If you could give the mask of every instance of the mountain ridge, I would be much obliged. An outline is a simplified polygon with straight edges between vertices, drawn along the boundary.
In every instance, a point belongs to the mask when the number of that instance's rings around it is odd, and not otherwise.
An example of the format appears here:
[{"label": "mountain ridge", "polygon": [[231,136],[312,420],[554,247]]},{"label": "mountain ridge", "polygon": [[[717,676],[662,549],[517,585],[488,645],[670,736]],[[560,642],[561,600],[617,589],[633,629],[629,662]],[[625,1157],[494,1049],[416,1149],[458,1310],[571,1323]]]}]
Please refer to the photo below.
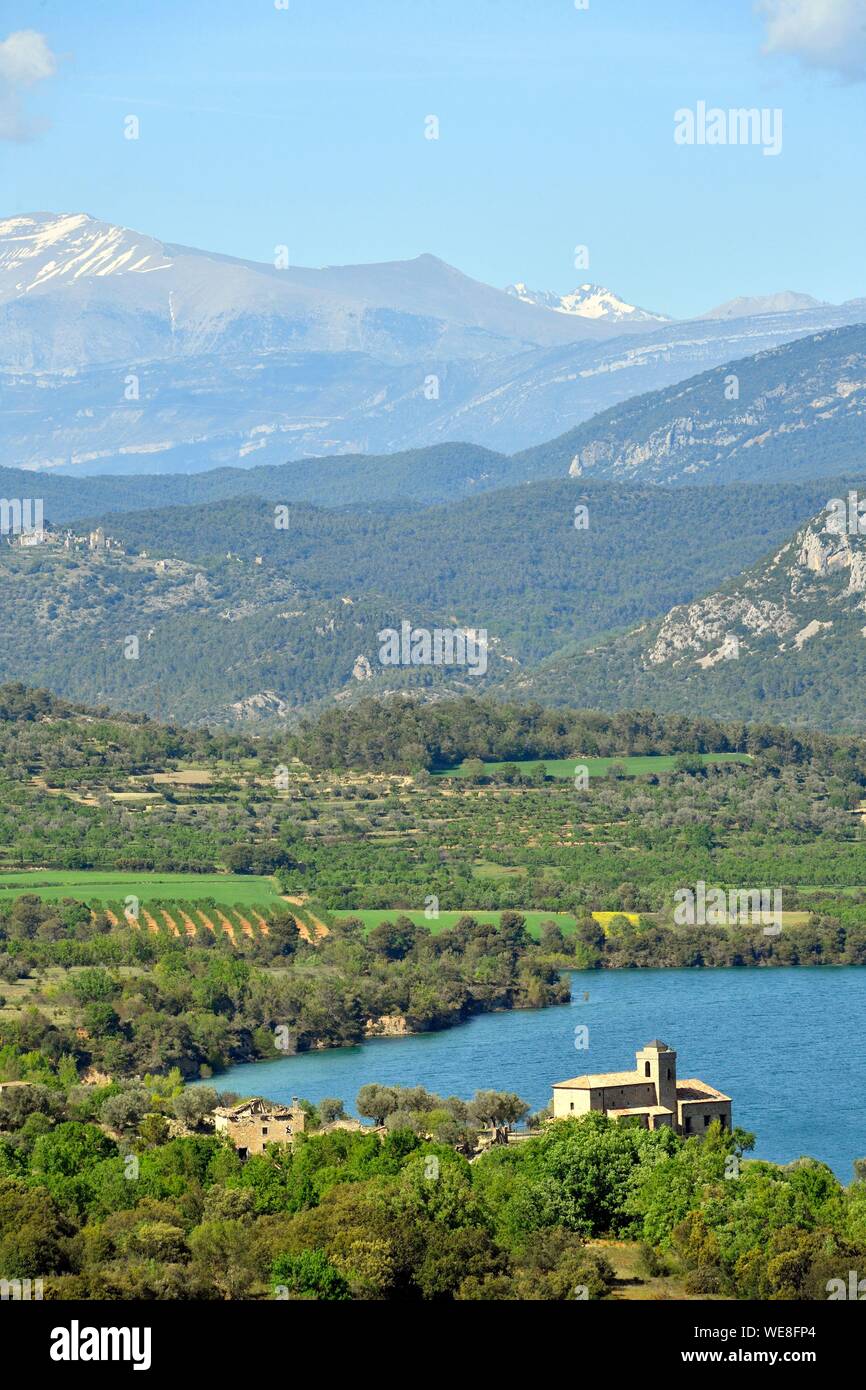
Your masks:
[{"label": "mountain ridge", "polygon": [[[713,589],[788,537],[826,498],[822,482],[681,489],[585,482],[565,477],[493,491],[465,501],[399,511],[357,505],[333,510],[297,503],[279,519],[274,504],[255,495],[84,518],[39,546],[0,545],[0,679],[29,679],[71,697],[152,712],[159,708],[187,721],[225,724],[291,718],[312,706],[414,688],[429,699],[490,687],[517,695],[543,688],[545,701],[560,703],[559,690],[543,687],[548,668],[571,643],[603,644],[611,630],[625,632]],[[428,629],[487,631],[489,667],[485,672],[385,665],[379,660],[380,631],[406,623]],[[725,547],[705,543],[714,526],[728,536]],[[575,526],[576,510],[587,508],[588,529]],[[126,641],[132,635],[139,645],[128,659]],[[614,691],[616,669],[605,678]]]},{"label": "mountain ridge", "polygon": [[[113,361],[136,361],[151,355],[174,357],[205,352],[231,353],[244,344],[245,321],[254,315],[258,321],[256,348],[261,350],[300,345],[310,351],[369,351],[401,361],[420,342],[457,358],[511,352],[530,346],[546,346],[609,333],[609,326],[550,314],[471,278],[428,253],[408,261],[314,269],[291,264],[288,247],[275,247],[273,262],[257,262],[182,246],[79,213],[17,216],[0,220],[0,305],[4,312],[4,335],[0,345],[0,368],[60,370]],[[66,337],[50,330],[60,314],[72,312],[87,322],[88,332]],[[143,315],[150,329],[145,352],[135,324]],[[28,299],[42,312],[21,308]]]},{"label": "mountain ridge", "polygon": [[603,693],[613,708],[645,706],[662,712],[688,707],[712,718],[762,718],[793,724],[866,732],[866,711],[861,694],[866,676],[866,488],[832,497],[782,544],[718,588],[619,635],[560,654],[508,685],[509,691],[546,702],[567,703],[573,699],[592,705]]},{"label": "mountain ridge", "polygon": [[245,261],[215,252],[199,252],[77,214],[33,226],[26,215],[5,220],[0,258],[0,462],[29,468],[99,473],[185,472],[325,456],[392,453],[457,440],[512,455],[632,397],[669,386],[736,357],[866,318],[866,304],[677,323],[604,321],[533,305],[469,278],[427,252],[411,261],[313,269]]},{"label": "mountain ridge", "polygon": [[760,314],[797,311],[827,307],[827,302],[819,300],[810,295],[789,290],[769,294],[754,296],[740,296],[716,306],[698,317],[707,319],[748,317]]},{"label": "mountain ridge", "polygon": [[634,397],[544,445],[517,454],[528,468],[561,466],[573,476],[683,484],[690,482],[809,476],[843,471],[859,457],[866,413],[866,324],[860,323],[801,338],[747,358],[731,361],[656,393]]}]

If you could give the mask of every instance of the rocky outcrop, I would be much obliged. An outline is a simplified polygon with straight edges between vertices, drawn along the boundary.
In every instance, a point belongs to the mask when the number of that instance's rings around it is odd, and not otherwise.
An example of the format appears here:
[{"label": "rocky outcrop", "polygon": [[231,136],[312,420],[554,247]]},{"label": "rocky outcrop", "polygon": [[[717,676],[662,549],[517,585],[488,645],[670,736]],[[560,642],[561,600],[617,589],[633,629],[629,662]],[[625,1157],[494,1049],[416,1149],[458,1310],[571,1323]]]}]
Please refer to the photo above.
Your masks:
[{"label": "rocky outcrop", "polygon": [[103,1086],[111,1084],[114,1079],[108,1074],[92,1065],[81,1075],[81,1080],[82,1084],[92,1086]]},{"label": "rocky outcrop", "polygon": [[252,720],[275,716],[283,719],[290,711],[290,705],[273,690],[266,690],[232,703],[230,707],[238,717]]},{"label": "rocky outcrop", "polygon": [[383,1015],[376,1019],[368,1019],[365,1024],[365,1036],[371,1037],[384,1036],[394,1037],[410,1035],[411,1030],[404,1015]]},{"label": "rocky outcrop", "polygon": [[766,657],[803,650],[804,646],[831,632],[838,621],[858,610],[866,611],[866,538],[849,520],[841,520],[840,505],[830,505],[764,565],[747,572],[735,587],[669,611],[641,656],[644,669],[695,662],[703,671],[761,649]]},{"label": "rocky outcrop", "polygon": [[847,461],[856,458],[866,416],[866,328],[860,325],[783,345],[751,358],[734,360],[652,395],[637,396],[590,420],[546,446],[545,458],[556,452],[571,476],[668,484],[691,481],[696,474],[711,481],[766,480],[845,472]]},{"label": "rocky outcrop", "polygon": [[771,635],[781,638],[797,626],[796,620],[783,606],[768,600],[754,599],[740,595],[729,596],[716,595],[689,605],[673,609],[662,622],[655,642],[645,655],[649,666],[672,661],[694,652],[706,653],[707,647],[724,645],[727,639],[728,655],[721,654],[707,664],[716,664],[716,660],[731,659],[736,649],[731,641],[732,629],[737,629],[741,635],[753,637]]}]

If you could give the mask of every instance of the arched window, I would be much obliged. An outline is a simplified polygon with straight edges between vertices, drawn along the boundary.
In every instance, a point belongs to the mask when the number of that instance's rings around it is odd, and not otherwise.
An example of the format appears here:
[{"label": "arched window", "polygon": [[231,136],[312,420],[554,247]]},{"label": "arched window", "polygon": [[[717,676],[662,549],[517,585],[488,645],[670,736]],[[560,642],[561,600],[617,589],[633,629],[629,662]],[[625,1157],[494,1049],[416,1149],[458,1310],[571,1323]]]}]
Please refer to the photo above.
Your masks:
[{"label": "arched window", "polygon": [[650,1063],[647,1061],[645,1064],[645,1076],[650,1078],[651,1070]]}]

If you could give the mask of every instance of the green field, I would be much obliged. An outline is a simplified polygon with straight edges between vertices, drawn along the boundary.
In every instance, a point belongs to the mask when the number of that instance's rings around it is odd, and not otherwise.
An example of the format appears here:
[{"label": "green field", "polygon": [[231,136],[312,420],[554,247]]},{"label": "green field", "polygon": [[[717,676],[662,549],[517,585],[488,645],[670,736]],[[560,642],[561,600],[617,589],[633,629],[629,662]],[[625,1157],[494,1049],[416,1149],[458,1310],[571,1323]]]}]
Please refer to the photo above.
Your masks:
[{"label": "green field", "polygon": [[[111,904],[120,916],[124,899],[134,895],[146,909],[148,905],[193,904],[210,900],[226,910],[248,907],[262,909],[283,903],[274,880],[267,876],[227,874],[143,873],[47,870],[0,872],[0,902],[32,893],[47,902],[68,898],[92,904]],[[470,915],[482,920],[497,921],[500,909],[441,910],[436,919],[427,919],[423,909],[361,909],[330,913],[312,901],[308,906],[295,904],[289,909],[315,933],[316,920],[310,920],[310,912],[324,922],[352,917],[360,919],[368,930],[383,922],[403,916],[435,933],[453,927],[461,917]],[[574,930],[575,920],[573,913],[537,910],[521,911],[530,935],[538,939],[542,922],[555,921],[566,935]],[[597,911],[591,913],[606,931],[612,916],[623,915],[636,926],[641,922],[641,914]],[[790,926],[808,922],[808,912],[783,911],[783,925]]]},{"label": "green field", "polygon": [[[398,917],[406,917],[416,924],[426,926],[434,934],[454,926],[461,917],[470,915],[482,921],[497,921],[501,911],[487,909],[452,911],[440,911],[437,919],[427,919],[423,910],[398,909],[363,909],[350,912],[333,912],[333,916],[337,921],[349,917],[359,918],[369,930],[384,921],[393,921]],[[574,929],[575,917],[571,913],[537,910],[528,910],[521,913],[525,920],[529,934],[537,939],[540,934],[541,922],[555,921],[566,935]],[[593,912],[594,917],[604,928],[615,914],[611,912]],[[637,924],[640,920],[638,914],[624,913],[632,923]]]},{"label": "green field", "polygon": [[[440,911],[437,919],[427,919],[423,910],[394,908],[390,909],[361,909],[350,912],[335,912],[331,914],[336,922],[349,917],[361,919],[368,930],[385,921],[394,922],[397,917],[408,917],[414,924],[425,926],[434,934],[453,927],[463,916],[472,916],[481,921],[498,921],[500,909],[466,909],[459,911]],[[576,918],[571,913],[539,910],[526,910],[519,913],[525,920],[528,932],[535,939],[539,939],[541,924],[546,921],[552,921],[559,925],[564,935],[572,934]],[[610,922],[614,916],[625,916],[635,927],[643,920],[648,923],[655,919],[653,914],[628,912],[594,911],[591,916],[600,924],[607,935]],[[809,921],[809,913],[804,911],[782,911],[781,918],[783,927],[803,925]]]},{"label": "green field", "polygon": [[86,902],[108,902],[134,896],[144,903],[154,900],[191,900],[212,899],[218,903],[248,905],[269,905],[280,900],[277,886],[268,876],[216,874],[170,874],[99,871],[45,870],[0,873],[0,901],[27,893],[34,894],[47,902],[69,897]]},{"label": "green field", "polygon": [[[485,772],[493,772],[507,766],[516,766],[525,772],[543,761],[548,776],[558,779],[573,779],[577,767],[587,767],[589,777],[602,777],[607,775],[610,768],[614,766],[621,767],[626,776],[639,776],[652,773],[667,772],[673,769],[678,755],[635,755],[633,756],[560,759],[539,759],[510,762],[490,762],[484,764]],[[751,755],[740,753],[710,753],[697,755],[705,765],[731,762],[748,763],[752,761]],[[434,776],[466,776],[466,766],[464,762],[457,767],[436,772]]]}]

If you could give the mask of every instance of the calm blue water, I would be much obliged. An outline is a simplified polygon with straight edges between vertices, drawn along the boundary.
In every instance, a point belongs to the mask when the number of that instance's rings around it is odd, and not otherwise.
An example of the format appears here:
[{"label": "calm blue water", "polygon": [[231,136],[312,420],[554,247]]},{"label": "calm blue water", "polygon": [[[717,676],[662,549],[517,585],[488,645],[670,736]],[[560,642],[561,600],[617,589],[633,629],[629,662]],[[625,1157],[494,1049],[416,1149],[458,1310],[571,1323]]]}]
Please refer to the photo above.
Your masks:
[{"label": "calm blue water", "polygon": [[[853,1179],[852,1160],[866,1155],[866,968],[792,968],[575,972],[570,1006],[484,1015],[449,1030],[405,1038],[372,1040],[361,1045],[235,1066],[208,1083],[246,1095],[257,1094],[287,1103],[294,1094],[315,1102],[326,1096],[341,1097],[351,1112],[358,1089],[366,1082],[423,1086],[444,1095],[468,1097],[481,1088],[515,1091],[536,1110],[549,1102],[552,1083],[581,1073],[633,1069],[635,1050],[658,1037],[678,1052],[678,1076],[702,1078],[732,1097],[734,1123],[758,1135],[754,1156],[785,1163],[805,1153],[829,1164],[845,1184]],[[575,1026],[589,1027],[589,1051],[575,1050]]]}]

